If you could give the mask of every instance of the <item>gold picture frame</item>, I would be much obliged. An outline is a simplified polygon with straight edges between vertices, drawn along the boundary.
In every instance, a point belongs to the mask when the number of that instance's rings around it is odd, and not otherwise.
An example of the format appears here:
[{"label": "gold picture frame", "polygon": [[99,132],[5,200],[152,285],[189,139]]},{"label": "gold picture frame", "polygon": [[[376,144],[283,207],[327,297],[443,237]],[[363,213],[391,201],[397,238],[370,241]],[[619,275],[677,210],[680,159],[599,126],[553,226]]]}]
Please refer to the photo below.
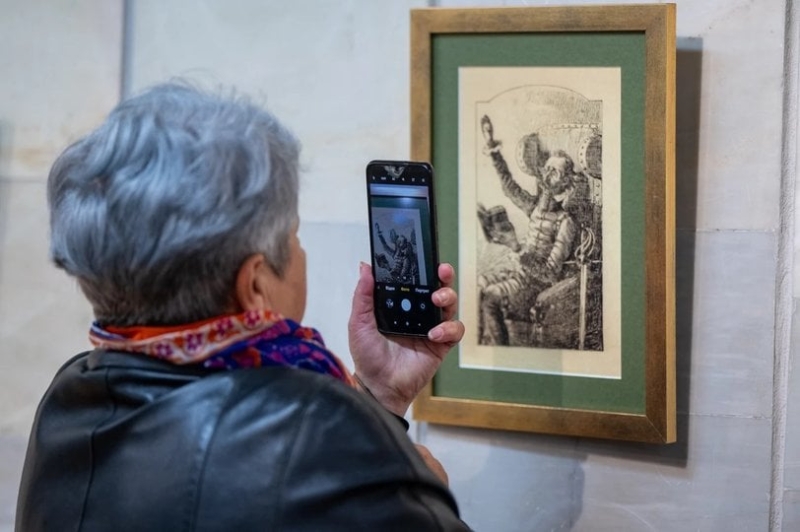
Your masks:
[{"label": "gold picture frame", "polygon": [[[494,109],[477,95],[471,101],[465,94],[500,77],[521,94],[513,102],[529,101],[552,85],[550,81],[527,85],[518,79],[565,79],[577,71],[576,79],[594,79],[595,69],[612,72],[609,93],[619,94],[619,110],[606,114],[604,143],[613,148],[612,137],[618,139],[619,170],[605,179],[603,195],[614,193],[602,212],[603,221],[618,211],[621,221],[606,224],[602,238],[619,242],[613,253],[604,249],[598,263],[619,263],[619,269],[602,288],[603,298],[620,300],[614,315],[601,308],[602,327],[618,327],[619,358],[613,375],[526,368],[528,358],[547,358],[547,352],[524,348],[510,358],[522,360],[522,369],[508,369],[509,363],[462,363],[474,351],[485,351],[480,336],[469,347],[450,354],[435,378],[414,402],[414,419],[431,423],[667,444],[676,441],[675,343],[675,4],[451,9],[439,8],[411,10],[411,159],[432,162],[436,172],[437,214],[442,261],[455,263],[459,274],[460,314],[481,314],[470,291],[476,278],[464,279],[464,271],[473,271],[474,211],[462,191],[483,184],[486,161],[478,150],[468,151],[481,143],[479,117],[485,109]],[[585,304],[581,309],[580,349],[563,350],[563,357],[588,360],[596,356],[585,348]],[[506,344],[495,344],[485,360],[503,360]],[[617,129],[610,128],[616,112],[619,116]],[[490,132],[487,146],[494,146]],[[464,177],[471,172],[482,177]]]}]

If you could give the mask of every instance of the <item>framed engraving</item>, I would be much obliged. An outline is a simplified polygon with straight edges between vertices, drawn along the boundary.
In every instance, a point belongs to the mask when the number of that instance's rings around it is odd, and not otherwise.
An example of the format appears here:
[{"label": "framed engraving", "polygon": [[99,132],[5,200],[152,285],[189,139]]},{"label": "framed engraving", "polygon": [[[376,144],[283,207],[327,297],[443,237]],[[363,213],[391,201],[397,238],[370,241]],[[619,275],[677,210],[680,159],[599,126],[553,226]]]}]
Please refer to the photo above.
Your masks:
[{"label": "framed engraving", "polygon": [[468,330],[456,353],[451,353],[430,385],[414,403],[414,418],[434,423],[663,443],[675,441],[674,218],[674,134],[675,5],[649,5],[411,10],[411,62],[412,159],[432,161],[436,174],[441,259],[457,266],[460,315]]}]

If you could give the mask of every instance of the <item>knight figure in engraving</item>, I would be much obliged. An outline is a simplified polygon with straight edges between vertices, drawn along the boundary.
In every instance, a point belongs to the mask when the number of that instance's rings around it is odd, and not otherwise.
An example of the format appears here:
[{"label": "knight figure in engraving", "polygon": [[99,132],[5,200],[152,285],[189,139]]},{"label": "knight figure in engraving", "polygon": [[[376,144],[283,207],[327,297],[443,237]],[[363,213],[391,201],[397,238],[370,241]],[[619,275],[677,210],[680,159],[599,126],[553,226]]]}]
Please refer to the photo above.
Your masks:
[{"label": "knight figure in engraving", "polygon": [[414,246],[416,232],[412,229],[410,237],[397,234],[394,229],[390,230],[390,243],[386,239],[378,223],[375,225],[380,242],[386,254],[382,253],[376,255],[376,263],[379,267],[388,271],[390,282],[401,284],[419,284],[420,280],[417,256]]},{"label": "knight figure in engraving", "polygon": [[492,122],[487,115],[481,118],[481,131],[486,142],[482,152],[491,158],[503,192],[528,218],[527,234],[519,241],[502,205],[488,210],[478,204],[478,215],[481,226],[488,241],[505,245],[512,249],[515,262],[513,267],[485,272],[478,276],[479,298],[479,343],[487,345],[510,345],[507,320],[536,322],[534,314],[542,310],[533,305],[539,295],[560,280],[564,263],[572,254],[580,228],[576,220],[581,218],[579,211],[587,202],[588,189],[580,175],[575,173],[573,159],[565,151],[541,152],[535,135],[529,135],[524,164],[536,178],[536,191],[532,193],[522,188],[512,175],[501,151],[501,142],[495,139]]}]

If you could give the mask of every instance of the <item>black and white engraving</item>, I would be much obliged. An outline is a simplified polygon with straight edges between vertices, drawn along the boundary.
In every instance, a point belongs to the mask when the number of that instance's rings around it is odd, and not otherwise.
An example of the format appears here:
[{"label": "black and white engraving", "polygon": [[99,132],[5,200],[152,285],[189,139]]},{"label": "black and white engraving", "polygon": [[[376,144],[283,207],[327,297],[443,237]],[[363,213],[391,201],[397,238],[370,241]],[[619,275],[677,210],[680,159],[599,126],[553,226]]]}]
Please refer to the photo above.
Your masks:
[{"label": "black and white engraving", "polygon": [[[511,89],[517,95],[505,99],[509,104],[478,105],[474,127],[478,129],[476,157],[488,158],[492,166],[476,164],[482,186],[478,188],[476,209],[480,229],[477,249],[478,344],[490,346],[514,346],[591,351],[603,351],[602,159],[603,144],[602,103],[562,87],[530,85]],[[517,130],[516,137],[510,137],[494,125],[513,121],[518,113],[515,102],[537,110],[535,116]],[[507,199],[506,205],[490,203],[499,196],[498,191]],[[517,175],[510,170],[509,157],[514,158]],[[482,194],[487,188],[486,180],[490,181],[493,194]]]},{"label": "black and white engraving", "polygon": [[422,244],[419,238],[421,231],[419,212],[413,209],[383,208],[373,208],[374,231],[376,242],[374,242],[376,271],[376,281],[380,282],[410,285],[418,285],[427,283],[424,259],[417,250],[422,250]]}]

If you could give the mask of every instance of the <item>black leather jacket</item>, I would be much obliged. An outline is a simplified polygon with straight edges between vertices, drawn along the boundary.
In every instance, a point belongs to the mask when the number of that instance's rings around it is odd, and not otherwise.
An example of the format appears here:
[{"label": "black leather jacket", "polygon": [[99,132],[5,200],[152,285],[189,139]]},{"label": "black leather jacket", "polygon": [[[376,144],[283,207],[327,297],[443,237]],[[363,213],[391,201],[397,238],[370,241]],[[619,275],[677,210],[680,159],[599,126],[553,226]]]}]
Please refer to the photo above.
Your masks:
[{"label": "black leather jacket", "polygon": [[300,369],[262,368],[209,373],[196,367],[178,367],[143,356],[97,350],[75,357],[60,370],[39,406],[28,447],[17,508],[16,531],[161,531],[340,530],[390,531],[465,530],[452,495],[423,462],[400,424],[375,401],[329,377]]}]

